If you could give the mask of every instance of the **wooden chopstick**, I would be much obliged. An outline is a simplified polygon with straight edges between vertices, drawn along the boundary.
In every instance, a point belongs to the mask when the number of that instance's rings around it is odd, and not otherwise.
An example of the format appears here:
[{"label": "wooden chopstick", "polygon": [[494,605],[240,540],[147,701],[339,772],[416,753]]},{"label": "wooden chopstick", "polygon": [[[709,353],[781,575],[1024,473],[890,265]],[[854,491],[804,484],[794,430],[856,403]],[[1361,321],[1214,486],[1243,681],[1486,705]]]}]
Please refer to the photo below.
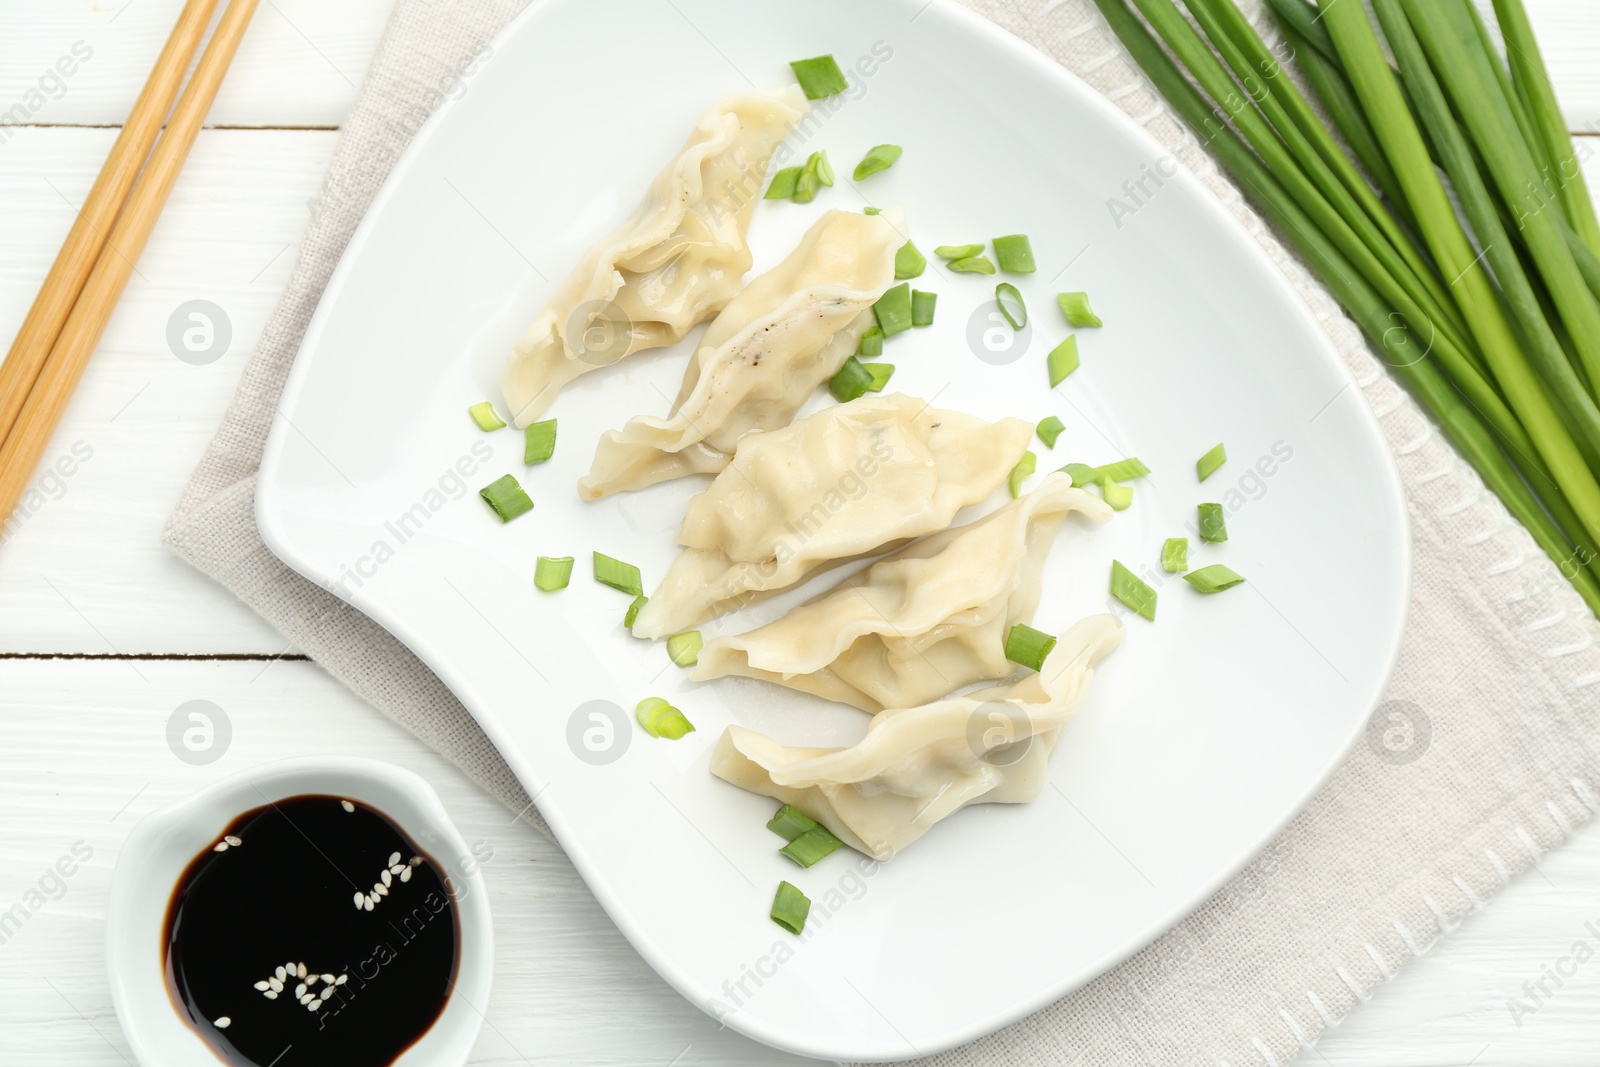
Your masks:
[{"label": "wooden chopstick", "polygon": [[0,451],[0,530],[10,519],[93,352],[160,215],[255,10],[260,0],[230,0],[162,135],[106,241],[106,246],[93,268]]},{"label": "wooden chopstick", "polygon": [[42,368],[105,245],[106,238],[154,144],[215,9],[218,0],[189,0],[178,20],[10,348],[0,371],[0,443],[8,436]]}]

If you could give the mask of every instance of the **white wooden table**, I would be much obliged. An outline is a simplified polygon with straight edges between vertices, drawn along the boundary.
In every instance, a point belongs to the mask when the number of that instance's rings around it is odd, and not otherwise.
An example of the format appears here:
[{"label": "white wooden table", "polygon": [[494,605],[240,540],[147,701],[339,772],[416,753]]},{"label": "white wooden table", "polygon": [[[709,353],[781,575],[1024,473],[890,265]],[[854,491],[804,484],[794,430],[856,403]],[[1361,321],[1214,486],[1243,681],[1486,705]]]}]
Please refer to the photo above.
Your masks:
[{"label": "white wooden table", "polygon": [[[332,681],[243,605],[165,553],[158,532],[224,411],[240,369],[292,268],[308,213],[343,120],[384,26],[392,0],[266,0],[135,277],[49,453],[83,460],[0,551],[0,914],[30,896],[54,861],[81,840],[94,857],[15,927],[0,927],[0,1064],[113,1065],[132,1062],[112,1011],[102,960],[107,883],[123,837],[140,816],[202,784],[262,760],[315,752],[363,753],[406,765],[433,781],[468,840],[488,842],[499,961],[494,995],[473,1062],[659,1065],[801,1063],[722,1030],[667,988],[614,930],[560,852],[472,785],[442,759]],[[1558,850],[1321,1040],[1305,1062],[1342,1065],[1600,1064],[1600,961],[1579,965],[1534,1013],[1515,1020],[1506,1004],[1583,942],[1600,949],[1585,923],[1600,919],[1600,834],[1587,834]],[[0,113],[21,102],[28,124],[0,127],[0,340],[12,337],[174,18],[181,0],[0,0]],[[1593,0],[1528,0],[1573,132],[1600,135],[1600,11]],[[232,322],[233,345],[219,361],[199,367],[177,360],[166,344],[167,319],[180,304],[199,297],[220,304]],[[180,761],[166,745],[166,721],[179,704],[202,697],[224,708],[233,732],[223,756],[205,767]],[[48,74],[64,54],[82,59],[72,76],[55,82]]]}]

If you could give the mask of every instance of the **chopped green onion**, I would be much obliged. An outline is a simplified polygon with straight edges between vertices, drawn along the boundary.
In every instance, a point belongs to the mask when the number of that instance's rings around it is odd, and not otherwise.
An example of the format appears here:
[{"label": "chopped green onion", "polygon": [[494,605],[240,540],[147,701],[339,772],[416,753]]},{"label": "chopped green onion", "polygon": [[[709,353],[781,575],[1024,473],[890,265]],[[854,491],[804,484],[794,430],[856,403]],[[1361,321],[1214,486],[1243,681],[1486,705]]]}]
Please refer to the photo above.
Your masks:
[{"label": "chopped green onion", "polygon": [[903,282],[886,291],[872,307],[877,322],[886,337],[907,330],[912,324],[912,317],[910,288],[908,283]]},{"label": "chopped green onion", "polygon": [[1047,448],[1053,449],[1058,438],[1065,428],[1062,420],[1057,416],[1052,415],[1039,422],[1036,427],[1036,433]]},{"label": "chopped green onion", "polygon": [[827,187],[833,187],[835,182],[835,173],[828,158],[826,149],[815,152],[811,158],[821,184]]},{"label": "chopped green onion", "polygon": [[1099,482],[1105,502],[1115,510],[1119,511],[1127,509],[1132,503],[1134,494],[1132,488],[1121,484],[1108,477],[1102,476]]},{"label": "chopped green onion", "polygon": [[1007,633],[1004,651],[1008,660],[1037,671],[1042,669],[1042,665],[1056,643],[1055,637],[1019,622],[1013,625]]},{"label": "chopped green onion", "polygon": [[840,402],[848,402],[861,396],[870,389],[874,381],[874,377],[864,364],[853,356],[847,359],[840,369],[829,381],[829,389]]},{"label": "chopped green onion", "polygon": [[641,726],[653,737],[677,740],[696,729],[681,711],[662,698],[648,696],[636,706],[636,717]]},{"label": "chopped green onion", "polygon": [[1204,540],[1211,542],[1224,542],[1228,540],[1223,506],[1219,503],[1200,503],[1198,507],[1200,536]]},{"label": "chopped green onion", "polygon": [[1185,580],[1202,593],[1209,594],[1218,592],[1243,583],[1246,579],[1222,564],[1212,564],[1184,575]]},{"label": "chopped green onion", "polygon": [[541,463],[551,458],[555,449],[557,434],[557,420],[551,419],[530,424],[525,431],[524,464],[531,465]]},{"label": "chopped green onion", "polygon": [[1169,538],[1164,541],[1161,554],[1162,566],[1167,573],[1180,573],[1187,570],[1187,558],[1188,538]]},{"label": "chopped green onion", "polygon": [[1057,294],[1058,305],[1069,323],[1073,328],[1101,327],[1104,323],[1091,309],[1087,294],[1083,292],[1066,292]]},{"label": "chopped green onion", "polygon": [[881,214],[881,209],[874,206],[868,206],[863,208],[863,214],[870,216],[875,216]]},{"label": "chopped green onion", "polygon": [[796,887],[787,881],[781,881],[776,893],[770,912],[771,919],[780,926],[792,933],[798,935],[803,931],[811,904],[810,900]]},{"label": "chopped green onion", "polygon": [[631,630],[639,613],[649,601],[647,596],[640,594],[632,601],[626,611],[624,619],[624,627]]},{"label": "chopped green onion", "polygon": [[1120,482],[1134,480],[1149,475],[1151,470],[1138,457],[1130,457],[1094,468],[1097,478],[1108,478]]},{"label": "chopped green onion", "polygon": [[820,153],[813,152],[801,169],[792,198],[796,203],[810,203],[814,198],[822,185],[832,184],[823,180]]},{"label": "chopped green onion", "polygon": [[912,326],[927,326],[933,324],[938,294],[934,292],[921,291],[913,289],[911,294],[912,298]]},{"label": "chopped green onion", "polygon": [[909,279],[919,277],[924,271],[927,264],[926,259],[913,242],[908,240],[898,251],[895,258],[895,279]]},{"label": "chopped green onion", "polygon": [[1079,367],[1079,357],[1077,348],[1076,335],[1070,335],[1050,352],[1047,358],[1047,364],[1051,388],[1054,388]]},{"label": "chopped green onion", "polygon": [[873,381],[867,388],[867,392],[881,392],[888,382],[895,370],[895,365],[884,363],[872,363],[863,365]]},{"label": "chopped green onion", "polygon": [[574,557],[549,557],[541,556],[537,558],[534,581],[537,588],[543,591],[555,591],[567,587],[574,565]]},{"label": "chopped green onion", "polygon": [[901,146],[892,144],[882,144],[873,147],[856,167],[853,173],[853,179],[858,182],[871,175],[890,168],[900,157],[903,150]]},{"label": "chopped green onion", "polygon": [[1198,460],[1196,465],[1199,481],[1204,482],[1218,469],[1226,463],[1227,457],[1224,444],[1219,443]]},{"label": "chopped green onion", "polygon": [[1120,562],[1113,560],[1110,585],[1110,591],[1113,596],[1136,613],[1150,621],[1154,621],[1156,615],[1157,599],[1156,591],[1137,577]]},{"label": "chopped green onion", "polygon": [[763,198],[768,199],[785,199],[792,198],[797,191],[798,183],[803,168],[797,165],[780,169],[774,175]]},{"label": "chopped green onion", "polygon": [[948,269],[961,273],[978,273],[991,275],[995,273],[995,267],[987,258],[981,255],[976,255],[953,260],[947,263]]},{"label": "chopped green onion", "polygon": [[498,515],[502,522],[508,522],[532,510],[535,506],[515,478],[508,473],[480,490],[480,495]]},{"label": "chopped green onion", "polygon": [[1024,480],[1035,472],[1037,464],[1037,456],[1030,450],[1024,452],[1023,456],[1010,472],[1008,479],[1008,484],[1013,500],[1020,495],[1020,486]]},{"label": "chopped green onion", "polygon": [[1097,469],[1088,465],[1074,462],[1065,465],[1058,470],[1067,474],[1072,478],[1073,487],[1081,488],[1097,482],[1098,476]]},{"label": "chopped green onion", "polygon": [[808,868],[842,846],[843,842],[827,829],[820,825],[794,839],[778,851],[804,869]]},{"label": "chopped green onion", "polygon": [[507,424],[498,417],[491,402],[485,401],[470,406],[468,410],[469,414],[480,429],[486,432],[504,428]]},{"label": "chopped green onion", "polygon": [[1029,239],[1025,234],[1015,234],[994,238],[992,242],[996,260],[1001,270],[1011,273],[1033,273],[1036,267]]},{"label": "chopped green onion", "polygon": [[666,645],[667,653],[674,664],[680,667],[694,666],[698,661],[698,656],[703,646],[702,636],[696,629],[667,637]]},{"label": "chopped green onion", "polygon": [[1020,291],[1009,282],[1001,282],[996,287],[996,300],[1005,318],[1014,330],[1022,330],[1027,324],[1027,310]]},{"label": "chopped green onion", "polygon": [[799,810],[786,802],[766,825],[768,829],[790,842],[821,825]]},{"label": "chopped green onion", "polygon": [[845,91],[848,87],[848,82],[833,56],[829,54],[791,62],[790,65],[807,98],[811,100],[821,99]]},{"label": "chopped green onion", "polygon": [[938,257],[948,260],[960,260],[980,256],[986,247],[981,244],[949,245],[938,246],[934,251]]},{"label": "chopped green onion", "polygon": [[636,566],[617,560],[598,551],[593,551],[593,572],[596,580],[620,591],[637,596],[642,595],[642,580],[640,572]]},{"label": "chopped green onion", "polygon": [[884,340],[884,333],[880,327],[872,326],[863,333],[860,339],[857,355],[865,357],[875,357],[882,355]]}]

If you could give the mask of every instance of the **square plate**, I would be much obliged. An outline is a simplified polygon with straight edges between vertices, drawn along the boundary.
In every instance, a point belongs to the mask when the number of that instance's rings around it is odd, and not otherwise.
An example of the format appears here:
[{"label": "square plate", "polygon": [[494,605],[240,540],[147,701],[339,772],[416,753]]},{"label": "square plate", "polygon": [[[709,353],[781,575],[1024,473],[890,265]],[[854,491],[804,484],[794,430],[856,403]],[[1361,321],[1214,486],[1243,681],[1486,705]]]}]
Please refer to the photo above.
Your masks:
[{"label": "square plate", "polygon": [[[328,287],[292,371],[260,472],[257,518],[274,553],[385,625],[436,671],[477,718],[529,790],[602,905],[645,958],[692,1002],[757,1040],[819,1058],[887,1060],[934,1052],[997,1029],[1087,981],[1155,938],[1235,872],[1310,798],[1361,733],[1397,655],[1409,587],[1409,541],[1399,477],[1360,391],[1295,292],[1211,195],[1111,105],[1037,52],[943,0],[816,0],[804,5],[752,5],[731,0],[546,0],[523,13],[418,137],[377,198]],[[1114,556],[1161,585],[1159,622],[1127,617],[1128,640],[1103,666],[1034,804],[968,808],[887,864],[843,854],[800,872],[763,827],[774,805],[711,777],[709,751],[727,723],[745,723],[792,743],[848,743],[865,729],[861,714],[751,680],[691,684],[657,644],[631,640],[620,624],[629,598],[588,579],[592,548],[640,565],[647,589],[664,574],[693,479],[584,505],[574,493],[599,434],[637,413],[664,413],[693,342],[637,357],[572,384],[552,408],[561,432],[554,460],[525,469],[518,432],[479,433],[464,408],[498,394],[499,369],[513,342],[586,247],[619,223],[707,105],[727,93],[788,83],[790,58],[836,54],[854,88],[819,105],[823,121],[790,137],[800,152],[828,148],[841,179],[812,205],[761,202],[750,231],[758,272],[776,263],[823,208],[902,203],[921,248],[1028,232],[1041,269],[1016,281],[1034,312],[1027,340],[1000,324],[990,276],[945,274],[936,262],[916,284],[940,292],[936,325],[890,339],[895,389],[987,417],[1061,415],[1068,429],[1040,468],[1140,455],[1153,469],[1130,508],[1102,529],[1069,522],[1047,567],[1039,627],[1053,632],[1107,605],[1107,571]],[[1190,547],[1194,563],[1227,562],[1249,584],[1205,598],[1157,568],[1163,538],[1190,534],[1202,500],[1226,505],[1231,541]],[[1066,332],[1053,292],[1086,288],[1107,326],[1079,332],[1083,368],[1052,392],[1043,356]],[[651,740],[629,722],[635,702],[659,694],[685,710],[699,731],[676,743]],[[475,490],[510,471],[538,502],[534,513],[502,527]],[[779,880],[795,881],[816,903],[803,941],[766,917]],[[580,557],[570,588],[542,595],[530,580],[537,554]],[[837,580],[838,571],[728,620],[729,630],[763,621]],[[902,143],[903,159],[857,186],[847,175],[869,146]],[[1233,458],[1202,487],[1193,462],[1220,440]]]}]

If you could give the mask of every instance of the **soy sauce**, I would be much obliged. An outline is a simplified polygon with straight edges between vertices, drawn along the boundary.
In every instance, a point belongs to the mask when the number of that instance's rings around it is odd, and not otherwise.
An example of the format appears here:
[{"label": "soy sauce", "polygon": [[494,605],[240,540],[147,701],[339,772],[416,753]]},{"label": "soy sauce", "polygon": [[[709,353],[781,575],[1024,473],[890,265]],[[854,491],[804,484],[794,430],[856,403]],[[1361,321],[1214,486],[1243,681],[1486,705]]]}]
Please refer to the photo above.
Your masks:
[{"label": "soy sauce", "polygon": [[169,903],[164,934],[166,980],[174,1001],[223,1062],[240,1067],[386,1067],[423,1036],[443,1012],[459,963],[459,918],[440,868],[383,813],[337,797],[305,794],[243,813],[185,869]]}]

